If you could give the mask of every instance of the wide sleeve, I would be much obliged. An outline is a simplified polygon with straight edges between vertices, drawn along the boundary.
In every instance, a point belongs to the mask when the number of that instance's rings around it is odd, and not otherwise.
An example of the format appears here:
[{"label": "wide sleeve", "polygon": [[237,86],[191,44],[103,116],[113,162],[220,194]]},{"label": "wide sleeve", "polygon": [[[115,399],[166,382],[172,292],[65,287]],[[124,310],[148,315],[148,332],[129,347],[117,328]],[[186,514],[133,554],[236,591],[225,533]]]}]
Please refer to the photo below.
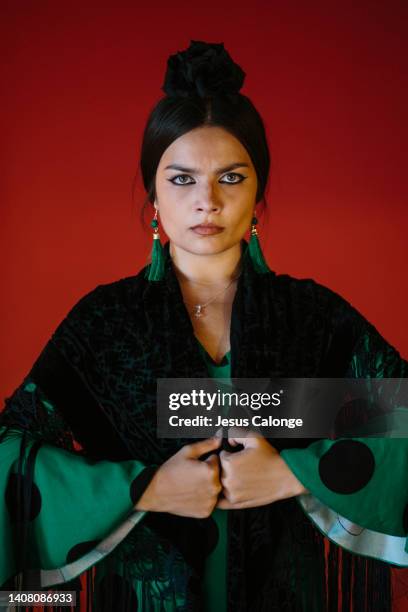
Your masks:
[{"label": "wide sleeve", "polygon": [[[348,435],[334,439],[321,439],[304,448],[283,449],[280,454],[294,474],[310,493],[295,497],[301,507],[321,532],[338,545],[352,552],[385,561],[403,567],[408,567],[408,438],[396,431],[367,435],[369,428],[363,428],[364,435],[357,437]],[[374,326],[367,321],[350,305],[342,299],[342,327],[333,331],[331,338],[342,336],[342,351],[333,342],[329,354],[335,355],[339,366],[339,355],[348,355],[341,372],[345,378],[392,379],[383,382],[389,398],[392,427],[400,420],[405,424],[408,411],[407,399],[402,391],[407,388],[402,384],[408,376],[408,362],[402,358],[397,350],[385,340]],[[344,351],[344,339],[349,333],[352,343],[351,353]],[[381,382],[376,391],[381,393]],[[373,431],[383,431],[375,426]]]},{"label": "wide sleeve", "polygon": [[[90,306],[96,296],[93,292],[82,299],[59,326],[22,382],[10,397],[6,397],[4,410],[0,414],[0,537],[2,544],[0,555],[0,587],[40,589],[72,580],[109,554],[127,535],[147,512],[134,510],[158,467],[158,463],[147,463],[120,453],[120,441],[98,408],[98,403],[84,381],[91,376],[98,377],[98,361],[85,340],[93,323]],[[62,339],[68,339],[70,347],[80,342],[86,349],[72,352],[81,355],[80,363],[73,364],[60,348]],[[75,334],[82,316],[87,324],[80,339]],[[108,459],[102,459],[100,455],[101,441],[106,444]]]}]

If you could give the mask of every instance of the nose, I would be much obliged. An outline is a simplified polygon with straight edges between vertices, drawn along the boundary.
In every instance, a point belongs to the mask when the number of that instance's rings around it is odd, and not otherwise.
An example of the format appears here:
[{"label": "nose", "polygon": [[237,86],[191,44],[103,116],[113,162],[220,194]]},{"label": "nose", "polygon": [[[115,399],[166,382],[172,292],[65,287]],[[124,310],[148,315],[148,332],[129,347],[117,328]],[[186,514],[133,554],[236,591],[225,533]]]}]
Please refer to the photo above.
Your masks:
[{"label": "nose", "polygon": [[199,197],[196,202],[195,206],[197,211],[212,212],[218,212],[221,208],[221,204],[217,197],[213,188],[209,187],[206,189],[202,190]]}]

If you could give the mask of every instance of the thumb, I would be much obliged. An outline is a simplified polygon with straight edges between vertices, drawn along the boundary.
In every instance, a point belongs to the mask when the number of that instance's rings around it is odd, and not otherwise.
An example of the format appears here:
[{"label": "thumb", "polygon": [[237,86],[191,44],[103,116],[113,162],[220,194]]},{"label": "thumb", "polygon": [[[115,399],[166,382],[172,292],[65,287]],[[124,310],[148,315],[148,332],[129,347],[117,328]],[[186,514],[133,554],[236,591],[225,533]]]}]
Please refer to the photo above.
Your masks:
[{"label": "thumb", "polygon": [[215,467],[214,468],[219,466],[219,460],[217,454],[213,453],[206,459],[204,460],[213,467]]},{"label": "thumb", "polygon": [[212,437],[207,439],[192,443],[185,446],[187,458],[198,458],[202,455],[212,450],[217,449],[220,445],[222,441],[222,437]]},{"label": "thumb", "polygon": [[228,441],[231,446],[235,446],[238,444],[242,445],[246,448],[250,448],[257,447],[259,443],[258,440],[265,438],[259,432],[252,430],[248,430],[244,428],[240,427],[230,427],[228,434]]}]

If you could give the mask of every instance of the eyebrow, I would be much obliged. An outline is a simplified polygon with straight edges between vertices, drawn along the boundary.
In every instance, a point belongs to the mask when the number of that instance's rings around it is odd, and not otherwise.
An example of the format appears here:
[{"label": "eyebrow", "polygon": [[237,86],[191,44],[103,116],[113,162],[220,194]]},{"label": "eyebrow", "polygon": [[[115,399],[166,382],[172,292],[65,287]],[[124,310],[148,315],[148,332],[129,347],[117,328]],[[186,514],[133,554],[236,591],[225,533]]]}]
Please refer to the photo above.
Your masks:
[{"label": "eyebrow", "polygon": [[[219,168],[216,169],[216,173],[221,173],[229,171],[235,169],[239,167],[248,167],[249,169],[249,164],[242,162],[236,162],[225,167]],[[178,170],[183,172],[190,173],[199,173],[198,169],[184,167],[178,164],[172,164],[165,167],[164,170],[171,169]]]}]

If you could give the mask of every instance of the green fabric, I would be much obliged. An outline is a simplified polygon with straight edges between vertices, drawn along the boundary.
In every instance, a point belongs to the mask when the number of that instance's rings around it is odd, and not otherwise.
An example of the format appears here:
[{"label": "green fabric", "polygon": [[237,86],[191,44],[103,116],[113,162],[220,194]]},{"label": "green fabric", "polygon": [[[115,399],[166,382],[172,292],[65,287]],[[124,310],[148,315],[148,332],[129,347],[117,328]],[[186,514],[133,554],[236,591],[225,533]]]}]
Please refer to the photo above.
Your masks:
[{"label": "green fabric", "polygon": [[[364,528],[392,536],[407,537],[408,488],[405,482],[405,476],[407,468],[408,444],[408,437],[390,437],[397,435],[406,435],[407,427],[407,407],[398,406],[398,399],[389,394],[393,409],[389,415],[375,418],[360,429],[358,433],[370,434],[374,437],[359,437],[349,436],[333,440],[323,439],[313,443],[304,449],[294,448],[282,450],[280,454],[295,475],[311,494],[328,507],[350,521]],[[320,460],[339,440],[351,440],[362,443],[371,450],[375,463],[375,469],[371,478],[362,488],[352,493],[337,493],[326,486],[321,477],[319,467]],[[392,369],[393,359],[392,349],[384,345],[384,350],[377,350],[370,343],[370,334],[365,334],[360,342],[373,364],[371,378],[396,377],[397,372]],[[367,378],[362,368],[363,357],[356,350],[351,359],[351,376],[357,378]],[[381,384],[387,390],[387,381]],[[408,552],[408,539],[404,549]],[[392,388],[398,390],[398,386],[394,384]],[[383,393],[388,397],[389,390]]]},{"label": "green fabric", "polygon": [[[282,457],[301,483],[320,501],[352,522],[368,529],[395,536],[406,536],[406,529],[403,525],[403,519],[406,506],[408,502],[408,490],[398,486],[401,480],[401,474],[406,472],[406,459],[408,452],[408,439],[398,438],[394,439],[386,438],[351,438],[355,441],[362,442],[372,450],[376,463],[376,468],[371,479],[365,486],[354,493],[337,493],[326,487],[319,476],[319,460],[337,441],[347,439],[341,437],[337,440],[324,439],[313,443],[306,449],[286,449],[280,452]],[[381,490],[381,499],[378,498]]]},{"label": "green fabric", "polygon": [[[34,567],[49,569],[65,566],[69,561],[68,552],[84,542],[95,544],[111,534],[113,530],[121,525],[133,510],[130,485],[135,478],[141,474],[146,466],[137,460],[115,462],[109,461],[94,461],[78,453],[74,453],[48,444],[41,444],[35,461],[34,480],[38,493],[33,503],[35,517],[30,521],[29,544],[30,563]],[[11,476],[18,473],[18,461],[22,439],[22,430],[0,427],[0,437],[7,431],[0,445],[0,491],[6,491]],[[12,551],[12,539],[13,525],[10,519],[10,503],[14,507],[15,492],[10,486],[0,506],[0,531],[7,551]],[[0,554],[0,585],[15,573],[15,560],[10,555]],[[30,383],[25,390],[31,394],[36,392],[36,384]],[[25,462],[34,440],[29,437],[28,447],[25,451]],[[51,402],[44,400],[46,410],[54,410]]]},{"label": "green fabric", "polygon": [[[205,610],[208,612],[227,612],[227,537],[228,533],[227,529],[228,511],[215,508],[211,516],[216,523],[218,529],[219,537],[216,547],[207,558],[203,583],[205,604]],[[206,362],[210,378],[230,378],[230,351],[226,353],[218,366],[198,340],[198,342],[203,356]]]}]

